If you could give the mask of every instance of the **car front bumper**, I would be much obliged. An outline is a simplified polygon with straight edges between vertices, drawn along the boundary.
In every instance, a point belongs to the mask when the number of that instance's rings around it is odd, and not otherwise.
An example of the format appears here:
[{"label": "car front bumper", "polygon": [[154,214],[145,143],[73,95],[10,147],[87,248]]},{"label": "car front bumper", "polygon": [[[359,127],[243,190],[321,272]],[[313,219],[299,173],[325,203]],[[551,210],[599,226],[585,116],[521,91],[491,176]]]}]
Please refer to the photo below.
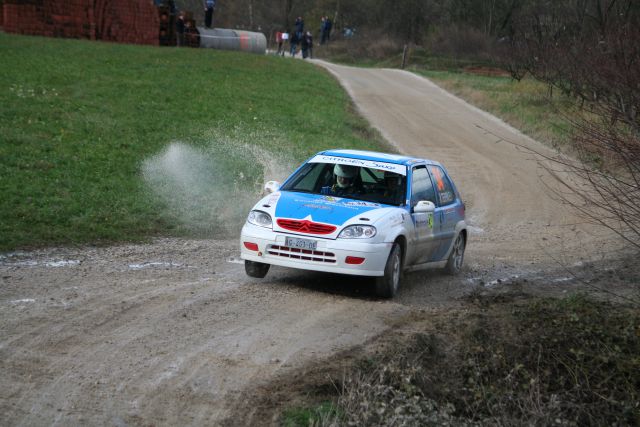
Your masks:
[{"label": "car front bumper", "polygon": [[[242,259],[279,266],[333,273],[363,276],[383,276],[386,263],[393,243],[371,243],[364,239],[324,239],[311,236],[276,232],[272,230],[246,223],[242,229],[240,245]],[[315,251],[307,251],[299,249],[285,247],[285,240],[286,236],[317,241],[317,247]],[[347,257],[360,258],[365,259],[359,264],[347,263]],[[257,250],[247,249],[246,243],[257,245]]]}]

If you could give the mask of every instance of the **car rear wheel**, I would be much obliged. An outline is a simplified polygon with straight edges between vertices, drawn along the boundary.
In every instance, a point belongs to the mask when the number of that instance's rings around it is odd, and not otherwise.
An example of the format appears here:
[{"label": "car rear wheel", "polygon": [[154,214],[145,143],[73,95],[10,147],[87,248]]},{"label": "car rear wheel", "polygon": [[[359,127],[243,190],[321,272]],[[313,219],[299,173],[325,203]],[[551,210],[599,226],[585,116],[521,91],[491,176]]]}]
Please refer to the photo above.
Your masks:
[{"label": "car rear wheel", "polygon": [[466,245],[466,241],[463,233],[459,233],[455,241],[446,265],[445,270],[448,274],[455,275],[459,273],[462,267],[464,259],[464,253]]},{"label": "car rear wheel", "polygon": [[394,243],[385,266],[384,276],[378,277],[375,278],[376,293],[379,297],[386,298],[392,298],[397,292],[401,278],[402,268],[402,259],[400,247],[398,243]]},{"label": "car rear wheel", "polygon": [[256,278],[264,278],[268,272],[270,267],[270,264],[261,263],[248,260],[245,260],[245,271],[248,276]]}]

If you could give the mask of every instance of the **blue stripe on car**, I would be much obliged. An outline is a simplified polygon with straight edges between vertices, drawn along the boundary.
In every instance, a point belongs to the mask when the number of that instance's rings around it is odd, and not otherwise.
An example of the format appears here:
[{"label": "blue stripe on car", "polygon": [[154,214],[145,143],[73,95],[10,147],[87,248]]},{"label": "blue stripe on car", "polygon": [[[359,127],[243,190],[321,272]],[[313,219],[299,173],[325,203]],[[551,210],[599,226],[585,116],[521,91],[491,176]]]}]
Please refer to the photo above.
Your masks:
[{"label": "blue stripe on car", "polygon": [[312,221],[336,225],[340,226],[355,216],[361,215],[367,212],[382,207],[379,204],[329,196],[289,192],[281,192],[281,195],[276,206],[275,214],[276,218],[304,219],[311,216]]}]

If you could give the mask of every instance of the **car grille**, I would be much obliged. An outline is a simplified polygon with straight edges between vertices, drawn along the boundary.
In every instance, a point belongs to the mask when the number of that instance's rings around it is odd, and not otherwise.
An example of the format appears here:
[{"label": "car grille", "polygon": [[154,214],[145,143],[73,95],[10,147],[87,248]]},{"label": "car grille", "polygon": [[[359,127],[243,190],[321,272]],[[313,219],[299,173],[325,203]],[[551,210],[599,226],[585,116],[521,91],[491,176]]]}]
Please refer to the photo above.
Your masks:
[{"label": "car grille", "polygon": [[315,234],[329,234],[335,231],[337,227],[333,225],[314,222],[306,220],[284,219],[277,219],[277,224],[282,228],[288,230],[302,233]]},{"label": "car grille", "polygon": [[335,254],[330,252],[317,251],[304,249],[285,247],[286,246],[269,245],[266,252],[271,255],[287,258],[304,260],[307,261],[312,261],[324,263],[336,263]]}]

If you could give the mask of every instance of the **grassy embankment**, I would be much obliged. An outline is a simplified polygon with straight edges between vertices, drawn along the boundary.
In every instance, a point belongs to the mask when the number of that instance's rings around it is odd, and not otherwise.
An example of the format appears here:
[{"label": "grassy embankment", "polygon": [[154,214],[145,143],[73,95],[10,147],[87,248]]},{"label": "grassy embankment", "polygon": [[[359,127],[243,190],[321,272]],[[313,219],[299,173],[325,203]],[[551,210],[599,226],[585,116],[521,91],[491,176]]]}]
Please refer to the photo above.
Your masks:
[{"label": "grassy embankment", "polygon": [[560,95],[549,96],[548,87],[538,81],[528,78],[518,81],[506,76],[481,75],[462,71],[436,71],[416,69],[418,73],[424,75],[443,88],[465,100],[471,104],[491,113],[533,138],[554,147],[566,147],[570,136],[570,127],[567,121],[563,118],[562,114],[570,114],[569,105],[566,99]]},{"label": "grassy embankment", "polygon": [[640,417],[640,314],[637,308],[596,302],[579,295],[558,299],[524,299],[520,296],[491,297],[478,294],[470,296],[464,308],[424,314],[421,319],[415,319],[411,329],[420,332],[390,340],[379,353],[358,358],[351,369],[328,374],[326,366],[322,369],[322,386],[310,387],[307,395],[325,402],[316,406],[285,410],[281,424],[289,426],[318,425],[446,425],[469,426],[518,425],[565,426],[602,425],[639,425]]},{"label": "grassy embankment", "polygon": [[197,167],[207,169],[182,184],[186,187],[202,186],[191,201],[196,206],[200,197],[206,200],[208,188],[227,189],[217,194],[227,205],[237,205],[237,191],[256,192],[263,179],[264,152],[289,159],[292,165],[319,149],[335,147],[382,149],[381,139],[371,133],[367,123],[353,113],[350,101],[333,78],[309,64],[275,57],[206,50],[158,48],[8,35],[0,33],[0,52],[4,65],[0,74],[0,218],[0,251],[45,245],[90,243],[137,240],[156,235],[194,235],[215,236],[220,228],[202,226],[203,222],[220,220],[216,212],[201,215],[197,226],[187,223],[171,208],[172,194],[185,193],[179,189],[163,197],[153,192],[143,176],[143,166],[152,157],[165,155],[164,162],[157,162],[153,184],[173,179],[189,170],[189,157],[182,156],[182,170],[157,171],[172,165],[166,148],[178,140],[203,157]]}]

